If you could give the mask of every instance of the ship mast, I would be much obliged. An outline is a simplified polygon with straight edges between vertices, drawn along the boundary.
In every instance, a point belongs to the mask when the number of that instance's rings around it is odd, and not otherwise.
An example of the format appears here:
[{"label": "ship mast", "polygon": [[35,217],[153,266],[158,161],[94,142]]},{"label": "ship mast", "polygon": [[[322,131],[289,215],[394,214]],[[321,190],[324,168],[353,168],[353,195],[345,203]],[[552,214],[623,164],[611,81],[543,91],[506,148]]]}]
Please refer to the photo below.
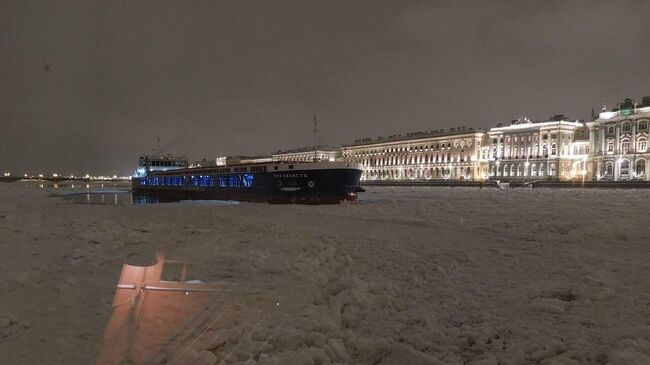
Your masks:
[{"label": "ship mast", "polygon": [[314,158],[313,156],[314,161],[317,161],[317,142],[318,144],[317,135],[317,119],[315,114],[313,117],[314,128],[313,126],[313,137],[314,139],[313,146]]}]

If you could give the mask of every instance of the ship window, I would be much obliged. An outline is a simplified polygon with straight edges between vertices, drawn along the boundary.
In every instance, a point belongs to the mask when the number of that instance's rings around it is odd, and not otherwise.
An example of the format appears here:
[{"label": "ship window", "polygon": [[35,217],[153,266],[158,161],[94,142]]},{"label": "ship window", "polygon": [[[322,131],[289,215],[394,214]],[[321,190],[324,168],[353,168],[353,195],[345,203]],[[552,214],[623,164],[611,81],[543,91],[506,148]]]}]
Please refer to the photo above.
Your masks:
[{"label": "ship window", "polygon": [[242,177],[243,186],[248,188],[252,187],[253,181],[253,175],[251,174],[244,174]]},{"label": "ship window", "polygon": [[229,175],[228,178],[228,187],[239,187],[240,185],[240,181],[238,177],[238,176],[233,175]]}]

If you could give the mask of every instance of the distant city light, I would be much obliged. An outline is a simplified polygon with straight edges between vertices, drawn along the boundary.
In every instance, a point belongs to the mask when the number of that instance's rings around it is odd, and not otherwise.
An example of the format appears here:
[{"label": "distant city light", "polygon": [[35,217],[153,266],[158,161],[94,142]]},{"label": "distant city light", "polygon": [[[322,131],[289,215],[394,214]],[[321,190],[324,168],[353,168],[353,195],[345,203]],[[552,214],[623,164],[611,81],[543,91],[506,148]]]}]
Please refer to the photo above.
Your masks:
[{"label": "distant city light", "polygon": [[55,178],[59,176],[57,173],[53,173],[52,176],[53,177]]},{"label": "distant city light", "polygon": [[4,175],[4,177],[9,177],[11,174],[9,172],[5,172]]},{"label": "distant city light", "polygon": [[39,178],[43,178],[43,174],[39,174],[38,176]]}]

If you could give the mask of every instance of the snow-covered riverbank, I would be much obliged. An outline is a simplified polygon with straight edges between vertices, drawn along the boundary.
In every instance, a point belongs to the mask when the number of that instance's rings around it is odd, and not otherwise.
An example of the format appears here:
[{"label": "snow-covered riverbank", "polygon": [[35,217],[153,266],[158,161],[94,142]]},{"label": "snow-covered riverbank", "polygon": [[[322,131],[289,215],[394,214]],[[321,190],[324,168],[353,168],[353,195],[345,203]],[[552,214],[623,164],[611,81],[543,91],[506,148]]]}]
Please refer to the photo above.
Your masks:
[{"label": "snow-covered riverbank", "polygon": [[203,363],[325,364],[336,363],[381,364],[458,364],[585,363],[650,364],[650,227],[648,221],[650,191],[440,188],[368,188],[360,203],[331,206],[272,205],[244,203],[232,205],[176,204],[144,205],[85,205],[47,196],[47,191],[16,184],[0,184],[0,352],[7,364],[87,364],[96,361],[122,263],[151,264],[157,250],[192,261],[195,276],[207,281],[225,281],[229,289],[222,293],[223,308],[212,307],[216,333],[193,347]]}]

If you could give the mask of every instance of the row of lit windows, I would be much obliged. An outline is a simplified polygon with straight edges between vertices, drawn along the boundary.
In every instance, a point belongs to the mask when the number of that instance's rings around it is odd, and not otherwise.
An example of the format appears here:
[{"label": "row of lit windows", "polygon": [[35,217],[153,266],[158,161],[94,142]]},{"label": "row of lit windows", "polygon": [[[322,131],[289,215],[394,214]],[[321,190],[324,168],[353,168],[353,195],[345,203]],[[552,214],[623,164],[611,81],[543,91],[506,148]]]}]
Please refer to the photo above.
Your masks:
[{"label": "row of lit windows", "polygon": [[[646,171],[646,160],[644,159],[637,160],[633,170],[630,169],[630,160],[621,160],[619,164],[619,175],[622,175],[624,177],[628,177],[641,178],[645,177]],[[614,162],[609,161],[605,163],[605,169],[604,174],[600,177],[605,179],[614,177]]]},{"label": "row of lit windows", "polygon": [[451,153],[417,155],[405,156],[394,156],[377,158],[363,159],[358,159],[355,161],[361,163],[365,166],[379,166],[402,165],[406,165],[427,163],[443,163],[456,161],[459,162],[464,162],[468,156],[467,157],[463,151],[459,154],[454,154],[453,159]]},{"label": "row of lit windows", "polygon": [[374,170],[364,172],[364,178],[369,179],[374,179],[378,178],[383,179],[389,178],[396,179],[408,178],[412,179],[423,178],[427,179],[432,178],[442,178],[446,179],[452,177],[452,172],[454,177],[463,177],[467,179],[471,179],[472,172],[470,167],[459,167],[455,168],[444,167],[440,168],[428,168],[416,170],[417,169],[410,169],[405,171],[394,169],[374,171]]},{"label": "row of lit windows", "polygon": [[[539,170],[537,165],[533,163],[530,166],[530,170],[526,165],[518,164],[517,165],[513,164],[509,165],[505,164],[501,167],[497,165],[493,165],[491,169],[491,175],[494,176],[543,176],[545,173],[544,165],[542,162],[539,166]],[[553,177],[556,173],[556,168],[555,164],[550,164],[548,174]]]},{"label": "row of lit windows", "polygon": [[[648,121],[642,120],[644,121],[639,121],[637,126],[637,130],[642,131],[647,131],[648,129]],[[632,123],[627,122],[622,124],[621,125],[621,131],[624,132],[629,132],[631,131]],[[614,134],[615,130],[614,126],[609,126],[607,130],[608,135],[609,134]]]},{"label": "row of lit windows", "polygon": [[[347,156],[362,156],[382,154],[390,153],[407,152],[420,152],[432,150],[438,150],[451,149],[452,145],[451,141],[446,143],[439,143],[435,145],[435,149],[433,144],[429,145],[408,146],[387,148],[381,149],[376,149],[365,151],[352,151],[345,154]],[[471,140],[466,141],[464,140],[459,141],[454,141],[454,148],[464,148],[465,146],[470,147],[472,143]]]},{"label": "row of lit windows", "polygon": [[214,187],[216,182],[219,187],[226,188],[237,188],[241,187],[248,188],[252,187],[254,178],[252,174],[243,174],[241,175],[224,175],[216,177],[207,175],[201,176],[176,176],[154,177],[149,177],[141,178],[140,181],[141,186],[160,186],[181,187],[186,185],[196,187]]},{"label": "row of lit windows", "polygon": [[[644,138],[642,138],[637,141],[637,152],[646,152],[647,150],[647,140]],[[630,150],[630,141],[628,140],[624,140],[620,142],[620,153],[625,154],[626,154],[631,151]],[[614,152],[614,142],[612,141],[608,141],[607,144],[607,152]]]},{"label": "row of lit windows", "polygon": [[185,163],[182,161],[163,160],[163,161],[154,160],[149,162],[149,166],[154,167],[173,167],[171,166],[178,167],[184,167]]}]

